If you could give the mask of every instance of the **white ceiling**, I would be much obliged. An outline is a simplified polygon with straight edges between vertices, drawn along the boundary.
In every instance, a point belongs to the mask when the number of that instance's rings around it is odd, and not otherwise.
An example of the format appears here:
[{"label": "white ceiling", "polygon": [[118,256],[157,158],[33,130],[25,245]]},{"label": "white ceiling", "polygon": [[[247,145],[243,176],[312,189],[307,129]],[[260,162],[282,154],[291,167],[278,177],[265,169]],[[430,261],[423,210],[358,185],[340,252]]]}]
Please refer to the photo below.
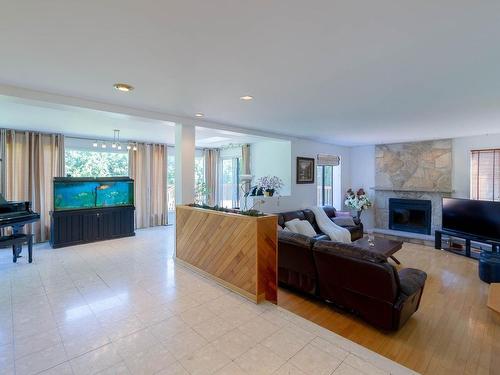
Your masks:
[{"label": "white ceiling", "polygon": [[[48,132],[63,133],[68,136],[107,140],[113,138],[113,129],[119,129],[121,141],[136,141],[175,144],[175,132],[174,123],[141,117],[133,116],[63,105],[52,105],[47,103],[8,97],[0,95],[0,127],[25,130],[36,130]],[[224,130],[196,126],[196,147],[219,147],[230,144],[251,143],[271,139],[263,137]]]},{"label": "white ceiling", "polygon": [[[412,1],[304,0],[246,1],[222,0],[142,0],[74,1],[0,0],[0,84],[9,85],[151,111],[189,117],[202,111],[210,121],[349,145],[449,137],[499,132],[500,110],[500,1],[430,0]],[[116,82],[128,82],[137,89],[128,94],[116,92],[111,86]],[[243,94],[255,95],[255,101],[243,102],[238,99]]]}]

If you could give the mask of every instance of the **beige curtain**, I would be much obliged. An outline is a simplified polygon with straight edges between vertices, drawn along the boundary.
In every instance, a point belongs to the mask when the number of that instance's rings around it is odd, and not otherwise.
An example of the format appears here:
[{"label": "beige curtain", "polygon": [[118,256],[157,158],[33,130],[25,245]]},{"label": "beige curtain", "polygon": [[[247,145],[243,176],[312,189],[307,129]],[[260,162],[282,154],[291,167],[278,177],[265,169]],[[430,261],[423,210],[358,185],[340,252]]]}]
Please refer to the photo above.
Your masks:
[{"label": "beige curtain", "polygon": [[137,146],[137,151],[129,150],[129,176],[134,179],[135,193],[136,223],[136,228],[143,228],[167,224],[167,146],[162,144],[147,144],[139,143]]},{"label": "beige curtain", "polygon": [[53,177],[64,177],[64,136],[59,134],[45,134],[27,131],[21,131],[7,130],[5,138],[5,196],[6,200],[30,201],[34,211],[40,213],[40,220],[27,228],[29,233],[33,233],[37,242],[48,241],[50,234],[50,217],[49,213],[53,208]]},{"label": "beige curtain", "polygon": [[209,191],[207,204],[212,206],[218,204],[219,192],[219,175],[218,170],[220,153],[220,149],[204,149],[205,180],[206,184]]},{"label": "beige curtain", "polygon": [[7,130],[5,129],[0,129],[0,194],[5,197],[6,184],[5,180],[6,180],[5,168],[6,148],[6,142]]}]

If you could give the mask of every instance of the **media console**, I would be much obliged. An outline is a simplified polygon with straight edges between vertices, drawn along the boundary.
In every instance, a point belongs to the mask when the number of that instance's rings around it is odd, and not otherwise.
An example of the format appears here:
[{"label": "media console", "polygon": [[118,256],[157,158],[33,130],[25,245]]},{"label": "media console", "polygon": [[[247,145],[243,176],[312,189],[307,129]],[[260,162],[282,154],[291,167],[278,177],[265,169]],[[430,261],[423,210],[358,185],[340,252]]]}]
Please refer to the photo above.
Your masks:
[{"label": "media console", "polygon": [[487,244],[492,246],[492,252],[499,252],[500,248],[500,242],[491,240],[483,237],[475,236],[463,233],[459,233],[450,231],[442,230],[435,230],[435,249],[442,249],[442,235],[445,235],[451,237],[461,238],[465,240],[465,256],[471,257],[471,241]]}]

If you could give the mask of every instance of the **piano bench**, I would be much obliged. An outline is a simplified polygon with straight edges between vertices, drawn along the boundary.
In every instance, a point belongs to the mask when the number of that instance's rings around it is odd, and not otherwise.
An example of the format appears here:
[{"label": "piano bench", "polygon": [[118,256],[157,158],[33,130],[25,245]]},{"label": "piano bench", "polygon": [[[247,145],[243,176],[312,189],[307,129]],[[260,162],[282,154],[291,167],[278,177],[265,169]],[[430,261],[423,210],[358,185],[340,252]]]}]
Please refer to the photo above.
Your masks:
[{"label": "piano bench", "polygon": [[3,236],[0,237],[0,247],[8,247],[12,246],[13,256],[13,262],[16,263],[18,257],[19,259],[23,244],[28,244],[28,262],[32,263],[33,234],[11,234],[13,235]]}]

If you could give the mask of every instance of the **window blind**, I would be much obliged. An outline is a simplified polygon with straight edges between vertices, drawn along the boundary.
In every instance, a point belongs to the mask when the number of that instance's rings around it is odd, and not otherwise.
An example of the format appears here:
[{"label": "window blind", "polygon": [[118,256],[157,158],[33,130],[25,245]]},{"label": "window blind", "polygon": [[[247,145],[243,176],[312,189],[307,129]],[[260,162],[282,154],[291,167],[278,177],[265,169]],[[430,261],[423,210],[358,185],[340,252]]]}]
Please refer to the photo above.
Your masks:
[{"label": "window blind", "polygon": [[471,167],[470,176],[471,174],[470,198],[473,199],[495,201],[500,201],[500,149],[491,149],[487,150],[471,150]]}]

